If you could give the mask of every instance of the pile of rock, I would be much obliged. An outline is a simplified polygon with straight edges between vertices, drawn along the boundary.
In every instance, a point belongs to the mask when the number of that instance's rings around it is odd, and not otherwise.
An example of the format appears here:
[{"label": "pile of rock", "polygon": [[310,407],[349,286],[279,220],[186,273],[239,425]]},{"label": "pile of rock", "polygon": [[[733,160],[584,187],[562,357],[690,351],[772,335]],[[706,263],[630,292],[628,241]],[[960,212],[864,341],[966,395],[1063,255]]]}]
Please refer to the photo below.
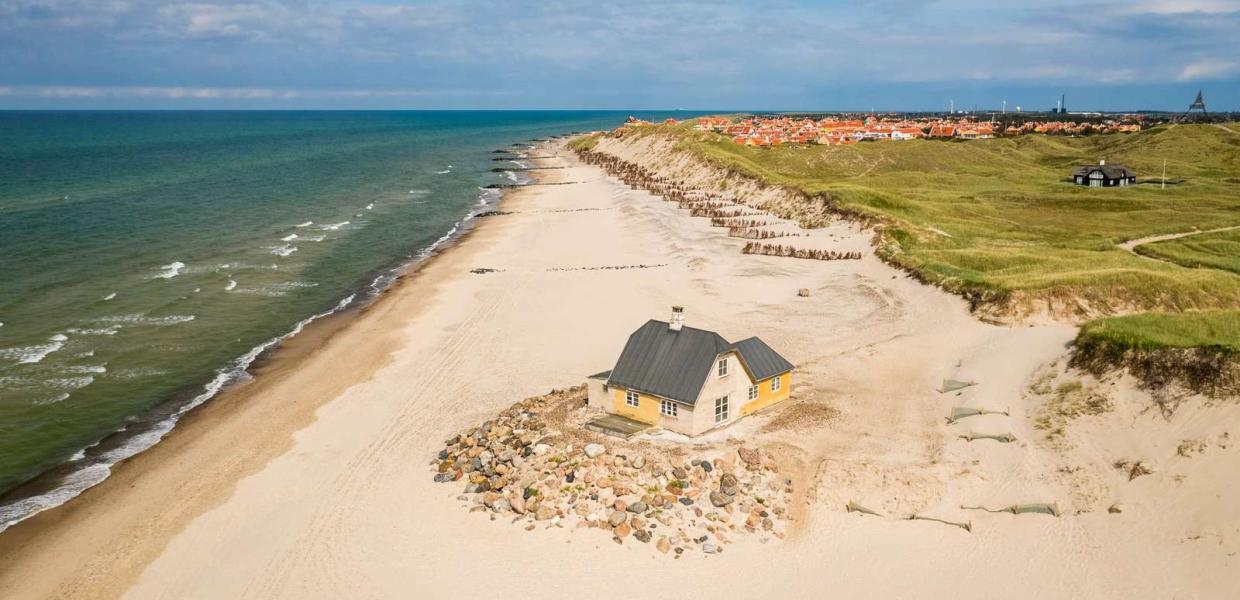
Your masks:
[{"label": "pile of rock", "polygon": [[606,438],[583,431],[568,419],[557,419],[562,425],[550,426],[549,413],[579,404],[579,388],[518,402],[494,418],[449,439],[434,462],[437,482],[464,482],[464,493],[460,498],[472,505],[471,511],[490,513],[493,519],[509,513],[532,530],[542,521],[548,526],[594,528],[608,532],[617,544],[630,539],[653,544],[659,552],[678,556],[689,549],[718,554],[735,536],[750,533],[782,539],[792,485],[761,450],[744,447],[706,451],[701,457],[685,460],[666,448],[650,448]]}]

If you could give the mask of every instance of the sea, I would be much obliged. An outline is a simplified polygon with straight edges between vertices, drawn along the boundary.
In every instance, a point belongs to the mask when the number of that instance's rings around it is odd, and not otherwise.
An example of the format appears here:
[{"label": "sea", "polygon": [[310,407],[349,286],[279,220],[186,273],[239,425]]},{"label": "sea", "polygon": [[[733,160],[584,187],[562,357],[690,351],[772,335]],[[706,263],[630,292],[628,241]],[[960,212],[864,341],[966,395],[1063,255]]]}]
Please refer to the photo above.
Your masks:
[{"label": "sea", "polygon": [[225,387],[246,381],[255,361],[316,319],[363,305],[381,293],[401,272],[445,247],[470,225],[472,216],[495,205],[504,186],[530,183],[522,168],[534,141],[570,133],[615,128],[630,114],[648,120],[693,116],[685,112],[483,111],[218,111],[71,111],[63,112],[0,112],[0,529],[64,502],[105,479],[115,464],[157,444],[188,411],[209,401]]}]

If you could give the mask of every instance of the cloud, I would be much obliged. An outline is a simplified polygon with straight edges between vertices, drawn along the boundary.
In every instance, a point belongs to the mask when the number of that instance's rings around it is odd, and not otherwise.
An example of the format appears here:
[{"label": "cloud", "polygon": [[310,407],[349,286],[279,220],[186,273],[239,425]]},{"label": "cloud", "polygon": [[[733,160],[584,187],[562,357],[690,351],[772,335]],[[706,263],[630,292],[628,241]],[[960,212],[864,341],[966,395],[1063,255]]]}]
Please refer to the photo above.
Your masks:
[{"label": "cloud", "polygon": [[475,94],[468,106],[537,107],[565,103],[576,106],[729,104],[740,108],[769,98],[773,102],[823,103],[828,90],[867,85],[901,85],[910,90],[979,83],[996,88],[1020,85],[1151,85],[1182,80],[1236,80],[1234,65],[1209,58],[1240,56],[1240,0],[1096,0],[1085,6],[1066,0],[1029,0],[1018,7],[980,0],[856,0],[842,5],[780,0],[602,0],[586,3],[563,0],[342,0],[0,0],[0,85],[62,89],[64,98],[100,89],[100,98],[222,101],[312,99],[347,107],[352,99],[407,98],[409,105],[440,107]]},{"label": "cloud", "polygon": [[1234,0],[1151,0],[1153,1],[1135,2],[1122,8],[1119,12],[1123,14],[1145,14],[1168,15],[1200,13],[1201,14],[1224,14],[1240,12],[1240,1]]},{"label": "cloud", "polygon": [[1204,60],[1185,65],[1177,78],[1181,81],[1191,81],[1207,79],[1214,79],[1235,74],[1240,63],[1232,61],[1214,60]]}]

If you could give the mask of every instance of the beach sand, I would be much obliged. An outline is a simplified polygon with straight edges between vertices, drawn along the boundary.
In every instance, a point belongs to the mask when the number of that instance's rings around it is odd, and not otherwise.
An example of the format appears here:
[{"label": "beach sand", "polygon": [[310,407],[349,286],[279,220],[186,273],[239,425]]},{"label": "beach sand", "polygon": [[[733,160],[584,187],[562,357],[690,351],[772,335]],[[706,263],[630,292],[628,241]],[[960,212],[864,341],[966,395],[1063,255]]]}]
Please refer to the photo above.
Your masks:
[{"label": "beach sand", "polygon": [[[1152,414],[1117,411],[1119,435],[1098,423],[1070,430],[1071,449],[1037,443],[1032,418],[1043,400],[1026,392],[1038,372],[1061,358],[1076,329],[1070,326],[1002,327],[980,323],[961,299],[918,283],[874,258],[864,232],[843,222],[828,227],[842,250],[866,249],[860,261],[816,261],[740,254],[743,242],[644,192],[630,190],[562,149],[547,147],[567,169],[539,171],[541,181],[577,183],[530,187],[508,194],[500,208],[512,214],[486,218],[462,241],[411,275],[363,313],[323,324],[291,343],[253,383],[228,392],[196,412],[157,447],[119,467],[113,477],[65,506],[37,516],[0,535],[0,598],[491,598],[756,597],[1235,597],[1237,519],[1217,517],[1238,494],[1218,481],[1236,462],[1236,449],[1217,448],[1183,469],[1172,465],[1120,493],[1101,474],[1088,479],[1097,498],[1077,499],[1084,483],[1065,480],[1060,469],[1084,455],[1099,464],[1110,458],[1104,438],[1153,436]],[[597,530],[524,528],[464,510],[457,485],[432,484],[429,462],[446,437],[523,398],[582,383],[584,376],[610,367],[631,331],[650,318],[665,319],[672,304],[686,305],[688,325],[715,330],[731,340],[758,335],[799,366],[790,402],[711,435],[717,438],[761,436],[800,463],[801,505],[788,540],[741,539],[720,555],[691,554],[674,561],[633,540],[618,546]],[[1026,502],[1059,502],[1062,518],[962,511],[960,504],[998,506]],[[917,513],[973,523],[973,533],[932,522],[861,516],[843,511],[850,499],[895,517]],[[942,418],[957,403],[1010,409],[1010,416],[989,415],[948,427]],[[972,430],[1015,433],[1017,443],[967,442],[956,437]],[[1186,411],[1187,425],[1217,436],[1221,421]],[[958,396],[935,391],[946,377],[980,382]],[[1073,514],[1073,504],[1100,506],[1119,498],[1125,511]],[[586,270],[582,267],[660,265],[647,268]],[[1208,415],[1238,417],[1233,406]]]}]

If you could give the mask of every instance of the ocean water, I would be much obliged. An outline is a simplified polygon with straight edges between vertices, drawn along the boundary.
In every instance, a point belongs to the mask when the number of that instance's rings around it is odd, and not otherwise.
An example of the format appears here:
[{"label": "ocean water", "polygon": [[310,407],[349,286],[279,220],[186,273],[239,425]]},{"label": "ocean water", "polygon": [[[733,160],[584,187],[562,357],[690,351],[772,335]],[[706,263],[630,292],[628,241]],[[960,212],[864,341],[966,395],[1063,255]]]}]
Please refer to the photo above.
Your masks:
[{"label": "ocean water", "polygon": [[[527,181],[518,173],[497,173],[496,149],[526,151],[530,140],[577,131],[616,127],[627,115],[614,112],[433,112],[0,112],[0,495],[0,528],[62,502],[106,477],[114,463],[157,443],[183,413],[208,400],[222,387],[244,379],[251,361],[314,318],[364,302],[389,282],[393,273],[432,252],[500,194],[486,185]],[[685,117],[685,113],[634,113],[643,118]]]}]

